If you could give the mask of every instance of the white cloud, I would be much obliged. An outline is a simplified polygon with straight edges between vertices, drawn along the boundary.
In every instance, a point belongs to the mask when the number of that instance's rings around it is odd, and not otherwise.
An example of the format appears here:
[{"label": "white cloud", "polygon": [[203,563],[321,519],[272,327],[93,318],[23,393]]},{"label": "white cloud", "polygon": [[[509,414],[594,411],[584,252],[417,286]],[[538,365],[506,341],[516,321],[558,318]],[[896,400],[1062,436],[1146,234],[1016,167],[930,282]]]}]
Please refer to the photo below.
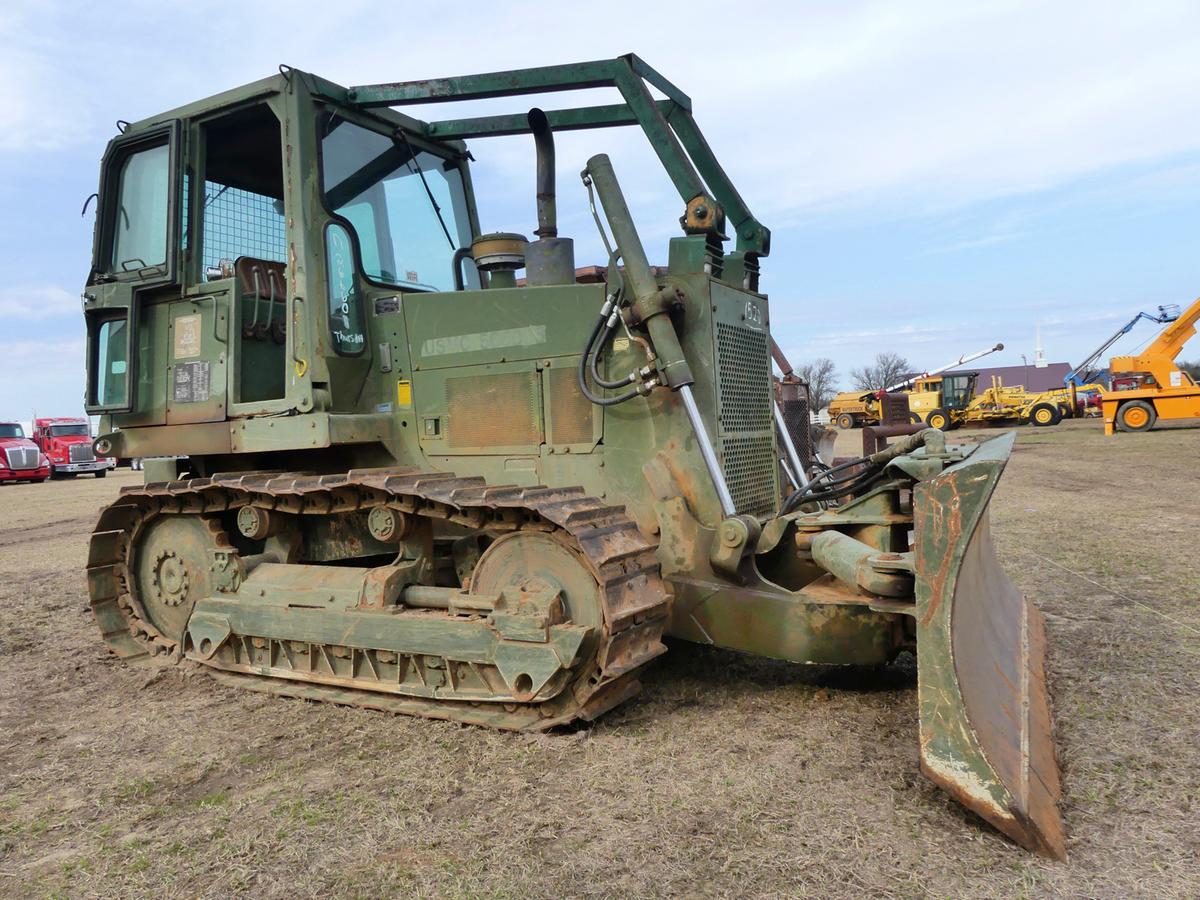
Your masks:
[{"label": "white cloud", "polygon": [[[831,207],[878,207],[883,200],[919,212],[1007,193],[1037,190],[1110,166],[1185,152],[1200,147],[1200,120],[1194,115],[1200,9],[1193,4],[990,4],[906,4],[885,48],[868,49],[813,72],[799,86],[786,75],[768,94],[806,136],[779,154],[769,141],[750,149],[761,166],[786,164],[797,177],[782,180],[770,207],[783,215],[828,212]],[[858,23],[848,16],[822,33],[799,36],[793,51],[798,58],[808,55],[813,40],[836,47],[857,47],[849,33]],[[770,49],[759,63],[772,70]]]},{"label": "white cloud", "polygon": [[[729,35],[730,57],[717,66],[688,40],[635,47],[693,97],[698,120],[757,212],[777,225],[834,209],[878,207],[883,201],[911,210],[943,207],[999,194],[1040,189],[1107,167],[1196,150],[1200,145],[1194,86],[1200,78],[1200,7],[1191,1],[1038,3],[1031,0],[987,0],[956,4],[926,0],[901,4],[878,1],[852,3],[768,3],[755,10],[759,27]],[[325,3],[240,4],[219,0],[179,7],[137,0],[85,6],[19,2],[0,18],[0,84],[7,98],[0,149],[29,150],[110,136],[110,120],[138,117],[271,73],[276,62],[287,62],[349,84],[535,65],[613,55],[630,49],[626,30],[595,30],[589,10],[569,4],[549,8],[537,17],[491,23],[484,41],[474,10],[414,8],[402,24],[379,27],[372,4],[343,1],[334,17]],[[636,15],[640,34],[669,33],[678,10],[620,1],[605,13],[617,21]],[[228,53],[228,32],[212,23],[235,20],[240,34],[272,33],[271,55]],[[73,40],[83,33],[112,33],[105,57],[79,59]],[[589,147],[621,146],[628,138],[591,134]],[[698,3],[693,15],[729,14],[725,5]],[[513,155],[497,146],[497,169],[512,171]],[[399,58],[394,52],[397,39],[414,37]],[[589,34],[587,49],[565,36]],[[545,97],[549,107],[580,98]],[[419,113],[445,115],[453,106],[440,106]],[[223,66],[211,65],[217,50]]]},{"label": "white cloud", "polygon": [[[32,339],[0,342],[0,358],[5,368],[22,369],[32,363],[45,363],[46,370],[57,369],[63,360],[82,361],[84,349],[84,339],[80,337],[42,340]],[[28,381],[28,374],[24,378]]]},{"label": "white cloud", "polygon": [[25,0],[11,0],[0,13],[0,94],[5,98],[0,107],[0,152],[33,154],[57,150],[78,144],[91,128],[95,107],[88,104],[90,91],[85,81],[71,74],[71,61],[86,58],[91,66],[103,66],[102,56],[81,53],[77,42],[71,42],[64,29],[47,26],[63,13],[61,4],[52,2],[36,3]]},{"label": "white cloud", "polygon": [[70,315],[82,318],[80,299],[78,293],[72,293],[59,286],[47,285],[26,285],[0,288],[0,319],[8,322],[17,321],[40,321]]},{"label": "white cloud", "polygon": [[31,418],[35,411],[47,415],[79,415],[82,411],[84,340],[82,336],[46,339],[25,339],[0,342],[0,420],[23,420]]}]

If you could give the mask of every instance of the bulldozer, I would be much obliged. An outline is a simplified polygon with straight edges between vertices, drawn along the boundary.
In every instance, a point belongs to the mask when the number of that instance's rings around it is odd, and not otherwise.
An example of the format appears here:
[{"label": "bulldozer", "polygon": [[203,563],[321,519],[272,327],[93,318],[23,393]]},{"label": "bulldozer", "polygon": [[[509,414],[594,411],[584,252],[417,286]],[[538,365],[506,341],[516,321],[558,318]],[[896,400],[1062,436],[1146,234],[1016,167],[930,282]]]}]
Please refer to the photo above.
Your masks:
[{"label": "bulldozer", "polygon": [[[998,566],[987,511],[1012,446],[1012,434],[964,447],[927,428],[864,458],[831,466],[803,458],[772,394],[770,304],[759,283],[771,233],[752,214],[692,118],[692,99],[638,57],[346,88],[286,65],[266,79],[124,126],[102,157],[92,264],[82,301],[87,333],[87,412],[102,416],[97,455],[146,458],[145,484],[127,487],[98,515],[86,566],[91,605],[104,643],[129,665],[196,665],[223,685],[520,732],[589,722],[634,697],[668,637],[812,666],[877,666],[916,653],[920,765],[929,778],[1018,844],[1054,858],[1065,854],[1040,613]],[[668,241],[665,272],[653,270],[609,156],[591,155],[573,189],[587,195],[606,258],[602,282],[577,279],[572,238],[558,234],[556,132],[640,127],[680,197],[679,233]],[[532,234],[481,231],[470,163],[496,135],[528,135]],[[399,111],[406,106],[615,88],[616,103],[425,121]]]}]

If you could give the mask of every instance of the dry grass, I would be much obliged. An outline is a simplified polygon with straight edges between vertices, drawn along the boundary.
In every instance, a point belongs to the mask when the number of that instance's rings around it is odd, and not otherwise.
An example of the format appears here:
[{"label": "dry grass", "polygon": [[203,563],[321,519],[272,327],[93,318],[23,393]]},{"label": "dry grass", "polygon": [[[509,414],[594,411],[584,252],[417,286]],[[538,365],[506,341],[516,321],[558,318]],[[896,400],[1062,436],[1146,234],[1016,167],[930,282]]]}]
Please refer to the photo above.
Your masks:
[{"label": "dry grass", "polygon": [[530,738],[222,689],[201,674],[177,669],[158,674],[123,666],[102,649],[87,607],[81,567],[95,509],[132,476],[0,488],[11,525],[0,533],[0,888],[4,895],[131,896],[588,896],[592,895],[1193,896],[1200,894],[1200,586],[1195,563],[1200,526],[1199,431],[1174,430],[1105,440],[1093,423],[1070,423],[1056,429],[1024,430],[993,506],[994,530],[1011,574],[1047,613],[1071,855],[1068,864],[1046,863],[1016,848],[926,783],[917,769],[914,671],[903,664],[872,673],[802,668],[679,644],[649,674],[643,696],[590,728]]}]

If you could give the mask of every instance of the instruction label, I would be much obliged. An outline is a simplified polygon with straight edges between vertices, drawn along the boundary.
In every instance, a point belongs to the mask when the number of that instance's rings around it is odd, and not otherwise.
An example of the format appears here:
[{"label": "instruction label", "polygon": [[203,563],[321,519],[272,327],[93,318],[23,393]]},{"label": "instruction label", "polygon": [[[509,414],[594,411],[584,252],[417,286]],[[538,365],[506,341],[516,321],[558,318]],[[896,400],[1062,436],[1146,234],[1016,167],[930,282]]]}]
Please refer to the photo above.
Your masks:
[{"label": "instruction label", "polygon": [[181,359],[200,356],[201,351],[201,337],[202,317],[200,313],[178,316],[174,321],[174,359]]},{"label": "instruction label", "polygon": [[211,368],[208,360],[189,363],[179,363],[174,366],[173,379],[173,398],[175,403],[192,403],[209,401],[211,389]]}]

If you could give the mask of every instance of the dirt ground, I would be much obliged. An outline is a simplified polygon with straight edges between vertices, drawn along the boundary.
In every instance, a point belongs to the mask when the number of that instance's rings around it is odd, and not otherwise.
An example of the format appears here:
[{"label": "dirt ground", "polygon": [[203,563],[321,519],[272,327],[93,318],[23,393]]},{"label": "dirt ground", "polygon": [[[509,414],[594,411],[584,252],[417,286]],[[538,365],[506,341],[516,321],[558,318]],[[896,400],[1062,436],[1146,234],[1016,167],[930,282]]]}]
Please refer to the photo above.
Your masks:
[{"label": "dirt ground", "polygon": [[[992,507],[994,532],[1009,573],[1047,614],[1051,685],[1057,716],[1070,856],[1067,864],[1040,860],[1015,847],[924,780],[918,771],[915,673],[910,663],[870,672],[800,667],[677,643],[647,674],[644,695],[590,727],[544,736],[519,736],[243,692],[219,686],[197,671],[130,669],[103,649],[88,609],[83,574],[87,537],[98,507],[139,474],[0,488],[5,515],[0,541],[0,893],[6,896],[639,896],[1200,896],[1200,478],[1200,429],[1105,438],[1091,421],[1051,429],[1024,429]],[[854,449],[855,433],[839,436],[843,449]]]}]

